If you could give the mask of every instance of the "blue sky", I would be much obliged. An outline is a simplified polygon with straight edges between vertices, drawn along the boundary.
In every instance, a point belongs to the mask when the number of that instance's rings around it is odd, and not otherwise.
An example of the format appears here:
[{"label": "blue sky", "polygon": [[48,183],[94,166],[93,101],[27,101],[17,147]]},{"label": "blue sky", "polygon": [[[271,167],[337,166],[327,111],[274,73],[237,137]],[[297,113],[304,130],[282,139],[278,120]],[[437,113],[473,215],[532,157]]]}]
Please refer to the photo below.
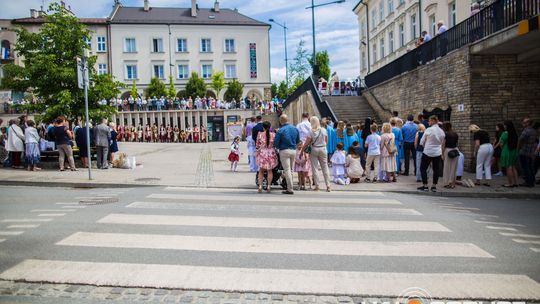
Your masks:
[{"label": "blue sky", "polygon": [[[346,0],[346,2],[317,8],[315,13],[316,27],[316,47],[318,51],[325,50],[329,51],[331,71],[337,71],[341,79],[356,77],[359,73],[358,34],[358,24],[356,16],[352,11],[358,0]],[[311,10],[304,9],[311,4],[311,0],[220,0],[220,7],[225,8],[238,8],[239,12],[256,19],[267,22],[271,17],[281,24],[285,21],[289,30],[287,40],[289,58],[293,58],[298,44],[301,39],[305,40],[305,46],[310,54],[312,50]],[[271,60],[272,82],[279,82],[285,78],[283,29],[274,24],[270,32],[271,46]],[[65,0],[78,17],[104,17],[110,14],[114,0]],[[24,17],[29,16],[29,8],[39,8],[43,1],[47,7],[50,0],[0,0],[0,19]],[[161,7],[188,7],[192,4],[190,0],[150,0],[150,6]],[[143,6],[143,0],[121,0],[125,6]],[[212,7],[215,0],[198,0],[199,7]],[[332,1],[330,0],[315,0],[315,5]]]}]

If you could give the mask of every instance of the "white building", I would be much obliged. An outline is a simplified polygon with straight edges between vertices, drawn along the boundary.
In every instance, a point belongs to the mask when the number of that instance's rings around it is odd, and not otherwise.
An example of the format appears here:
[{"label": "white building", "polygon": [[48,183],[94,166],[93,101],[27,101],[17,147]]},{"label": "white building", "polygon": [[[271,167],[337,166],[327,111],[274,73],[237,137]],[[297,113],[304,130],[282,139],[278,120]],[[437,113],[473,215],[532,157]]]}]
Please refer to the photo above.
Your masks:
[{"label": "white building", "polygon": [[[269,25],[255,20],[229,9],[220,9],[217,0],[213,8],[198,8],[195,0],[191,0],[192,8],[171,8],[151,7],[149,2],[145,1],[145,7],[125,7],[117,3],[109,19],[110,63],[110,71],[114,77],[130,86],[135,81],[141,94],[148,85],[152,77],[158,77],[168,84],[169,74],[173,76],[176,90],[183,89],[192,72],[196,72],[210,84],[212,74],[217,71],[224,71],[226,82],[235,78],[244,85],[244,96],[254,96],[260,99],[264,97],[268,98],[271,84],[270,78]],[[218,96],[223,96],[225,89]]]},{"label": "white building", "polygon": [[471,4],[471,0],[360,0],[353,10],[358,17],[360,42],[359,50],[360,58],[360,72],[361,78],[394,60],[413,48],[422,31],[427,31],[432,37],[436,35],[438,21],[443,20],[448,29],[469,17]]}]

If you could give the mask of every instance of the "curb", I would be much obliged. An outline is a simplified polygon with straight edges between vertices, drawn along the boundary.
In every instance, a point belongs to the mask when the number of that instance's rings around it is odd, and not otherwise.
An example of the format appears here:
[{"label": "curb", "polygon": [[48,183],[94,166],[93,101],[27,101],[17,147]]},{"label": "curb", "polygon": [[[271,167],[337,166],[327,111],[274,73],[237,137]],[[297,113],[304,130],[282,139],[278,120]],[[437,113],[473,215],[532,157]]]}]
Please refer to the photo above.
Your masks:
[{"label": "curb", "polygon": [[[80,188],[92,189],[95,188],[126,188],[137,187],[141,188],[160,187],[175,187],[198,188],[231,189],[231,187],[218,186],[206,187],[198,187],[195,185],[178,185],[156,184],[132,183],[113,183],[83,182],[53,182],[31,181],[16,181],[4,180],[1,184],[8,186],[23,186],[46,187],[57,187]],[[516,199],[540,199],[540,194],[536,193],[524,193],[502,192],[435,192],[422,192],[414,190],[378,190],[364,189],[360,190],[354,189],[341,189],[339,190],[333,189],[333,192],[378,192],[400,194],[439,197],[455,198],[459,197],[470,198],[493,198]],[[245,186],[238,186],[234,189],[250,189],[254,190],[256,188]]]}]

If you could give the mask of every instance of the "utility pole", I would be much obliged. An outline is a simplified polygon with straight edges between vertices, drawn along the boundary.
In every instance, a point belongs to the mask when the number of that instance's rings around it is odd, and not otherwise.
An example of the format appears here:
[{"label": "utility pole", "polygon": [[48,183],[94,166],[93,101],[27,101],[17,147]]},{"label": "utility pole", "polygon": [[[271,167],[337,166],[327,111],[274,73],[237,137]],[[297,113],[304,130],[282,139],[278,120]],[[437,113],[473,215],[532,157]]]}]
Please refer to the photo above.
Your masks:
[{"label": "utility pole", "polygon": [[92,174],[91,170],[92,166],[91,158],[90,135],[89,107],[88,102],[89,71],[88,64],[89,50],[84,48],[82,59],[77,57],[77,68],[78,82],[79,88],[84,88],[85,103],[85,107],[86,143],[88,154],[88,176],[89,180],[92,180]]}]

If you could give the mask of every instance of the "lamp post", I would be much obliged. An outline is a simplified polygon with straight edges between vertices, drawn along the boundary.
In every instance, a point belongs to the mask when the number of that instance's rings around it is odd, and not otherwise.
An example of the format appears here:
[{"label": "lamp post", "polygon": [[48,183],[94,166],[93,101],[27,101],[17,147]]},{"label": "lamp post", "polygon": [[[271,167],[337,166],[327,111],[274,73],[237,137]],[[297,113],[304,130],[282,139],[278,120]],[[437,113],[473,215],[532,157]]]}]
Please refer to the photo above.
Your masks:
[{"label": "lamp post", "polygon": [[288,62],[287,43],[287,30],[286,23],[281,24],[277,22],[273,19],[269,19],[269,22],[271,22],[283,28],[284,32],[284,36],[285,54],[285,60],[286,76],[286,80],[287,88],[289,88],[289,81],[288,66]]},{"label": "lamp post", "polygon": [[361,0],[359,3],[365,6],[366,14],[366,26],[367,38],[366,36],[367,42],[367,66],[368,67],[367,74],[371,73],[370,72],[370,37],[369,18],[369,6]]},{"label": "lamp post", "polygon": [[315,76],[316,66],[317,68],[316,52],[315,31],[315,16],[314,9],[317,7],[340,3],[344,3],[346,1],[344,0],[339,0],[321,4],[316,5],[314,4],[314,0],[311,0],[311,6],[306,7],[306,9],[311,9],[312,17],[312,40],[313,44],[312,63],[313,73]]}]

